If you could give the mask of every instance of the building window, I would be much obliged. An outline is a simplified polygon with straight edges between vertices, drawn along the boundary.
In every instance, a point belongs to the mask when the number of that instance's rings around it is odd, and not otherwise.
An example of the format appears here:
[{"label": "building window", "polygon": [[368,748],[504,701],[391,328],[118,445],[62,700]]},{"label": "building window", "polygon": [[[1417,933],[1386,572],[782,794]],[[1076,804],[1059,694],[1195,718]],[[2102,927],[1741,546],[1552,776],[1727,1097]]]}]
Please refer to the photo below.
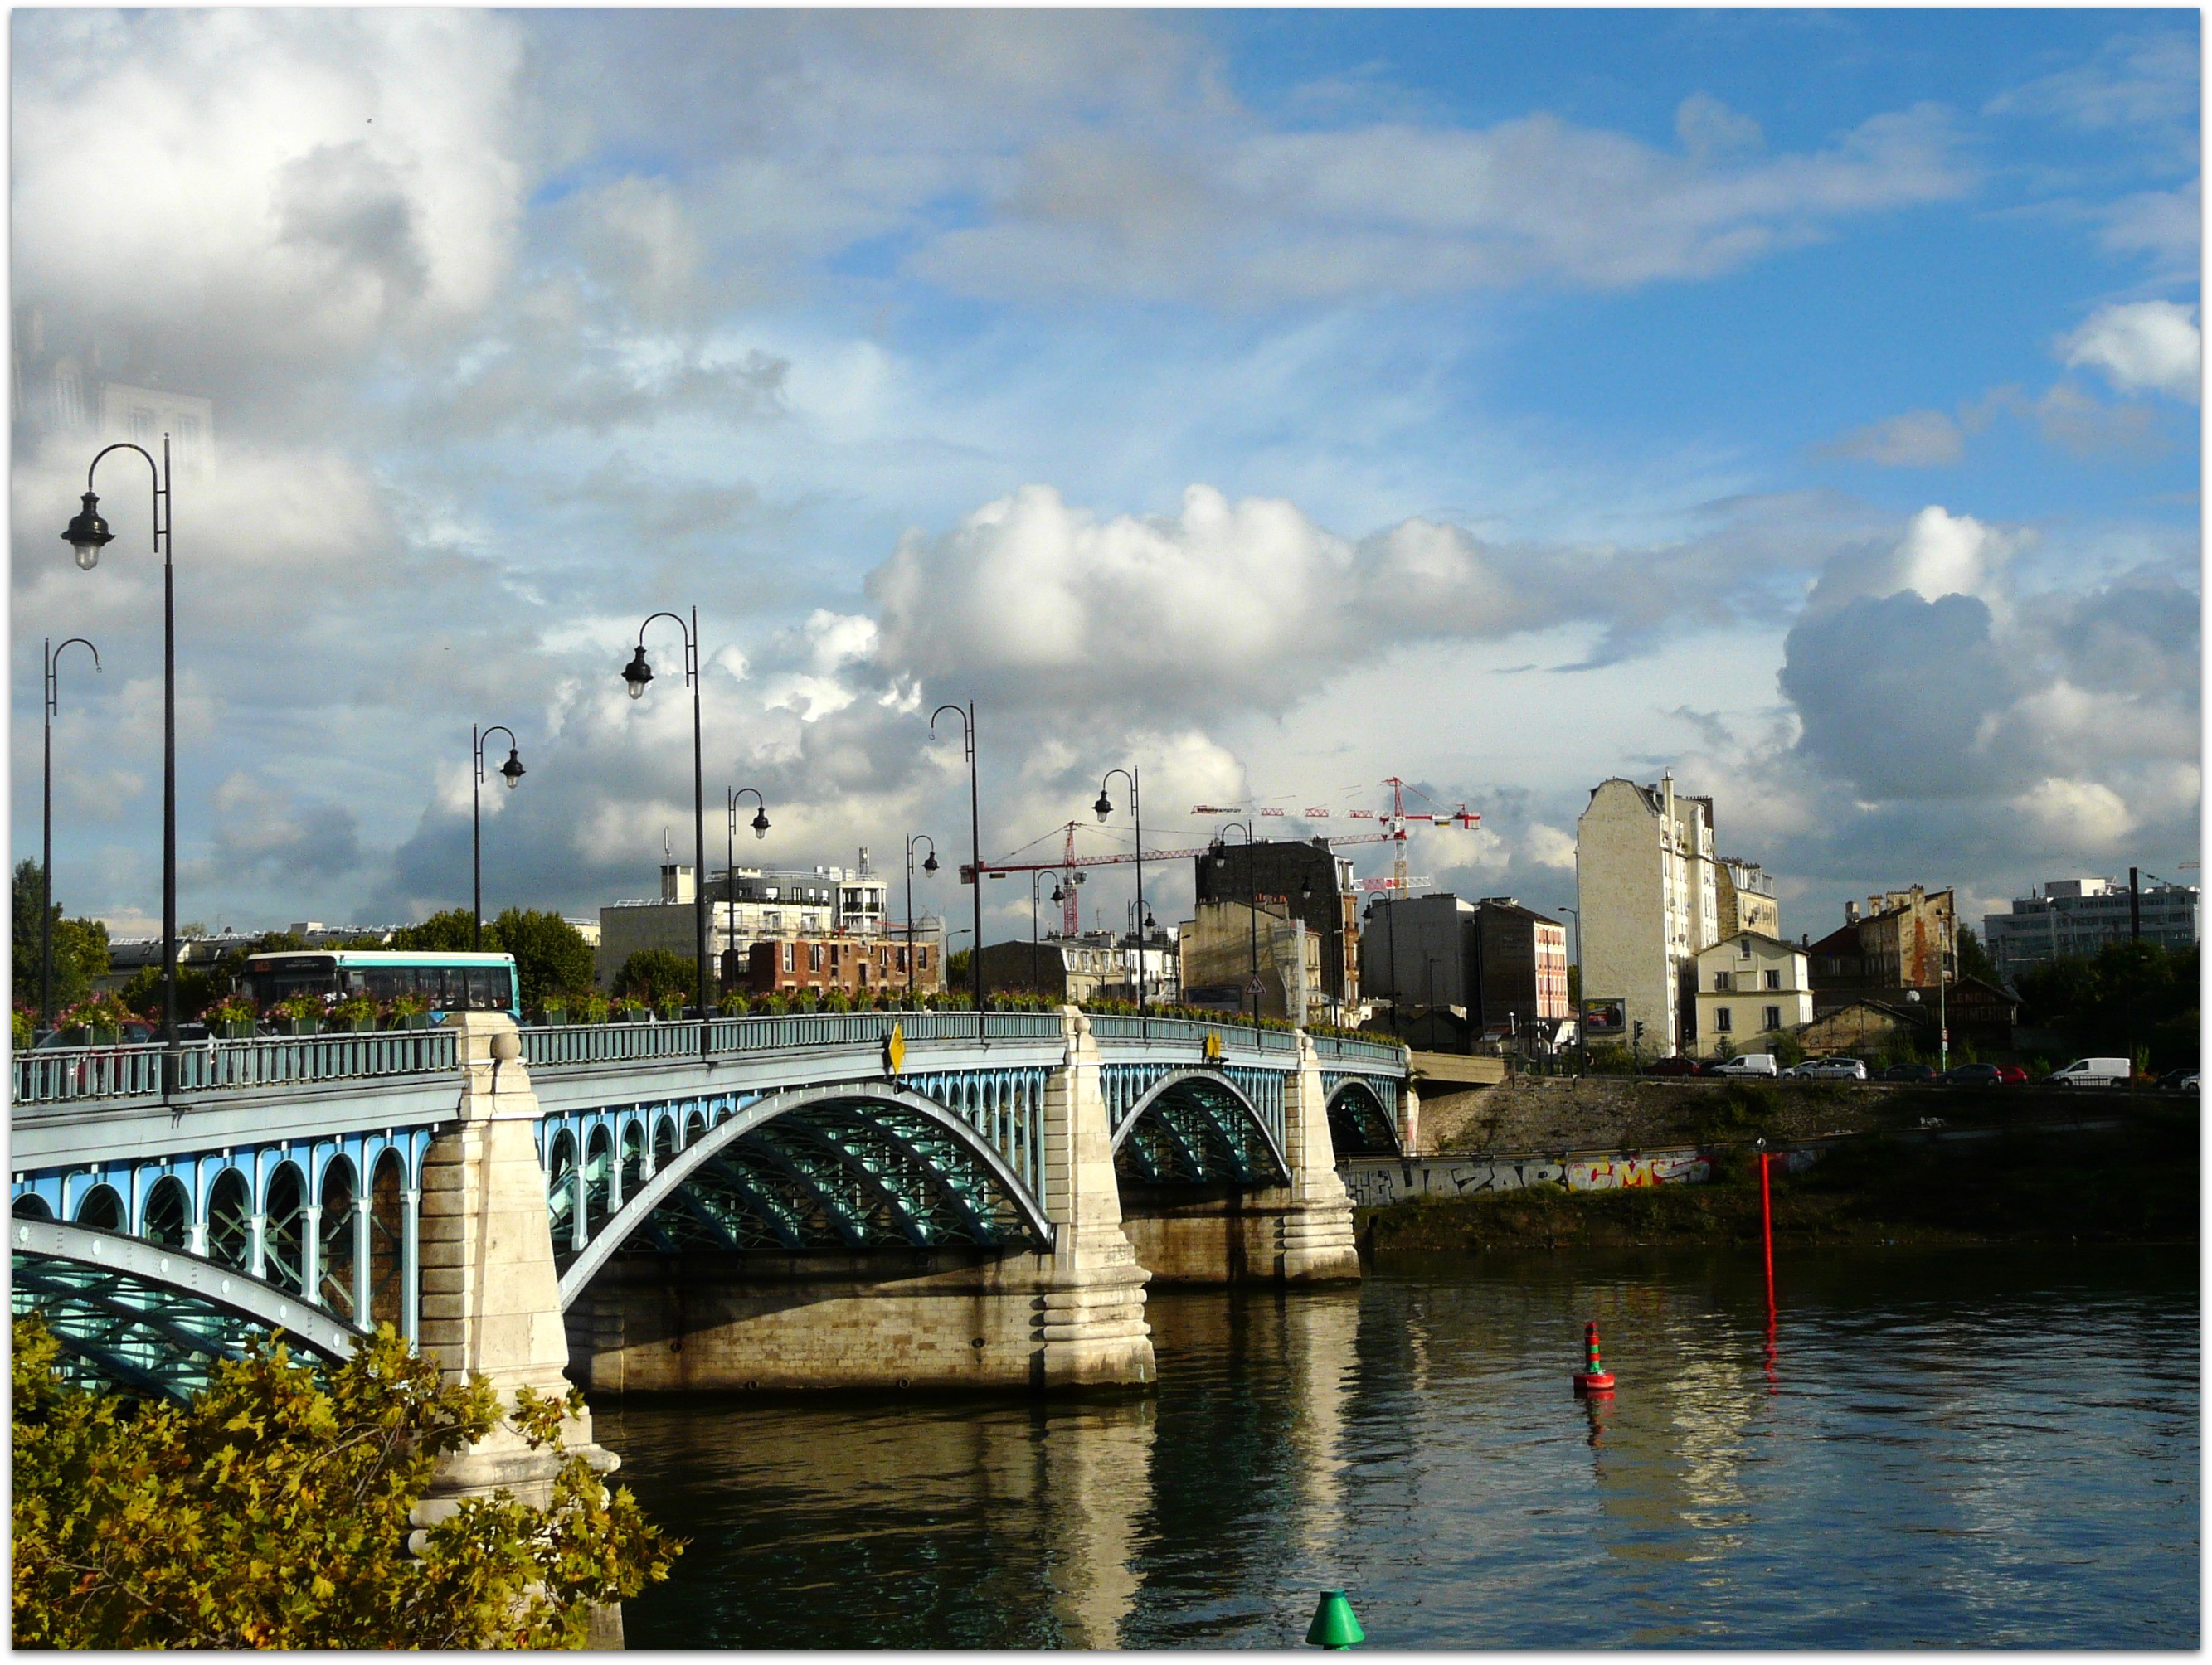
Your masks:
[{"label": "building window", "polygon": [[1714,1029],[1717,1034],[1726,1034],[1733,1031],[1732,1008],[1723,1006],[1714,1009]]},{"label": "building window", "polygon": [[1769,969],[1765,972],[1765,987],[1771,991],[1779,990],[1782,987],[1781,973],[1778,970]]},{"label": "building window", "polygon": [[1763,1029],[1769,1030],[1778,1030],[1782,1026],[1782,1009],[1778,1006],[1767,1006],[1763,1008]]},{"label": "building window", "polygon": [[809,948],[809,968],[811,971],[819,972],[823,968],[823,945],[819,944],[811,944]]},{"label": "building window", "polygon": [[1724,972],[1716,972],[1713,977],[1713,992],[1730,992],[1730,974]]},{"label": "building window", "polygon": [[787,943],[782,945],[782,969],[787,973],[793,972],[795,967],[794,963],[795,944]]},{"label": "building window", "polygon": [[1751,959],[1753,951],[1752,945],[1747,937],[1739,940],[1739,957],[1745,959]]}]

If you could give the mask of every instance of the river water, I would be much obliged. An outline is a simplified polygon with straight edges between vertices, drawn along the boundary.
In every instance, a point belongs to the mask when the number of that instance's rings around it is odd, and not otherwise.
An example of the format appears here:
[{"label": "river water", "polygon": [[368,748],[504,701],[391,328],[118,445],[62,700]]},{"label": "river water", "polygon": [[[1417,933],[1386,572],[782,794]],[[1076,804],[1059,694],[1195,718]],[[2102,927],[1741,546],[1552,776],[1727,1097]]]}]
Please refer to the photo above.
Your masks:
[{"label": "river water", "polygon": [[[1770,1350],[1762,1282],[1739,1258],[1602,1254],[1383,1261],[1356,1290],[1154,1293],[1158,1395],[1123,1404],[1034,1404],[1024,1399],[697,1399],[605,1405],[597,1424],[646,1508],[693,1543],[671,1581],[626,1608],[633,1648],[1297,1646],[1322,1587],[1346,1588],[1373,1647],[1565,1649],[1600,1645],[2194,1647],[2199,1643],[2199,1287],[2194,1251],[2016,1252],[1869,1250],[1778,1262],[1780,1310]],[[1583,1321],[1595,1316],[1620,1390],[1609,1404],[1571,1397]]]}]

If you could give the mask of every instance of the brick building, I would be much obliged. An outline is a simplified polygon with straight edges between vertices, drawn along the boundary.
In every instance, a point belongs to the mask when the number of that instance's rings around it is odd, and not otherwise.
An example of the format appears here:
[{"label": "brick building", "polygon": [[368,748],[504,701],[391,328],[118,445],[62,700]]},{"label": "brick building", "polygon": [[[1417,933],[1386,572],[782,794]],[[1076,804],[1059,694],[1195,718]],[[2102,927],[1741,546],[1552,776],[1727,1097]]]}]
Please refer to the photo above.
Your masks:
[{"label": "brick building", "polygon": [[[757,940],[745,951],[744,985],[752,994],[843,992],[934,992],[943,989],[942,962],[937,944],[915,942],[910,951],[907,944],[896,939],[829,936]],[[738,968],[735,951],[725,959],[726,985]]]}]

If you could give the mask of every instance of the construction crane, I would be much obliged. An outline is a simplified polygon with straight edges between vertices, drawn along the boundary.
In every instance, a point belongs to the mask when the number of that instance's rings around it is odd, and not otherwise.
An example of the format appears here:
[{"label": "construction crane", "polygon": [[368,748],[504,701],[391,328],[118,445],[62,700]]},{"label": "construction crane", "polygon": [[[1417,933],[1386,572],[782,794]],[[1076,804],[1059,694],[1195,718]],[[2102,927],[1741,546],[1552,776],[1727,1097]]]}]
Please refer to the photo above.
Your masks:
[{"label": "construction crane", "polygon": [[[1387,814],[1356,809],[1349,811],[1348,818],[1378,822],[1379,831],[1323,836],[1328,848],[1389,842],[1395,847],[1392,878],[1382,885],[1402,897],[1409,887],[1406,846],[1410,823],[1473,829],[1482,817],[1462,803],[1453,810],[1408,811],[1404,806],[1405,781],[1390,776],[1381,783],[1392,788],[1391,805]],[[1079,869],[1133,863],[1139,860],[1163,863],[1209,854],[1212,847],[1078,855],[1075,846],[1076,821],[1064,825],[1065,844],[1061,855],[1054,860],[981,863],[981,872],[998,878],[1021,872],[1052,872],[1061,875],[1064,930],[1070,937],[1080,933],[1077,887],[1082,881]],[[1194,805],[1190,813],[1201,816],[1253,812],[1242,806]],[[1327,808],[1308,808],[1302,817],[1310,821],[1333,817]],[[961,863],[960,881],[964,884],[976,883],[976,868]],[[1262,807],[1255,811],[1260,817],[1285,817],[1283,809]]]}]

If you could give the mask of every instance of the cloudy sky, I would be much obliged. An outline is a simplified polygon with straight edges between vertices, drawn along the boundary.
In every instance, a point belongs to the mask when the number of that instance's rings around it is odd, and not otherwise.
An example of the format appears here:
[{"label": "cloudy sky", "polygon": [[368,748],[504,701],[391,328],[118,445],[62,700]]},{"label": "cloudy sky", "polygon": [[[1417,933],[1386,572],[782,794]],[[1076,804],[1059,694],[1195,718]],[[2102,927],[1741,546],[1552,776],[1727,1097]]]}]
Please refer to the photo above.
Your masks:
[{"label": "cloudy sky", "polygon": [[[1790,932],[1832,929],[1845,896],[1909,882],[1959,886],[1973,913],[2048,877],[2193,860],[2199,833],[2199,34],[2191,12],[1331,14],[16,12],[12,22],[14,850],[38,849],[40,638],[90,635],[106,669],[65,664],[55,800],[58,896],[129,932],[159,913],[159,592],[140,477],[102,466],[118,545],[86,577],[59,542],[91,446],[27,404],[58,355],[214,403],[213,464],[177,487],[183,915],[213,926],[404,919],[468,899],[470,724],[511,724],[530,775],[487,801],[485,898],[581,911],[650,890],[665,840],[689,859],[691,720],[670,626],[648,638],[660,679],[634,705],[618,678],[647,612],[698,608],[713,861],[726,786],[762,789],[775,829],[749,857],[896,866],[908,831],[965,852],[960,750],[928,738],[934,705],[977,702],[985,854],[1005,854],[1088,812],[1105,768],[1142,765],[1150,846],[1199,842],[1198,803],[1287,809],[1270,831],[1346,829],[1392,775],[1484,816],[1480,830],[1418,835],[1414,871],[1462,892],[1571,902],[1574,819],[1599,779],[1660,773],[1716,799],[1722,845],[1776,872]],[[1099,872],[1085,915],[1121,921],[1127,869]],[[1001,883],[990,929],[1027,932],[1028,887]],[[918,903],[966,913],[949,871]]]}]

